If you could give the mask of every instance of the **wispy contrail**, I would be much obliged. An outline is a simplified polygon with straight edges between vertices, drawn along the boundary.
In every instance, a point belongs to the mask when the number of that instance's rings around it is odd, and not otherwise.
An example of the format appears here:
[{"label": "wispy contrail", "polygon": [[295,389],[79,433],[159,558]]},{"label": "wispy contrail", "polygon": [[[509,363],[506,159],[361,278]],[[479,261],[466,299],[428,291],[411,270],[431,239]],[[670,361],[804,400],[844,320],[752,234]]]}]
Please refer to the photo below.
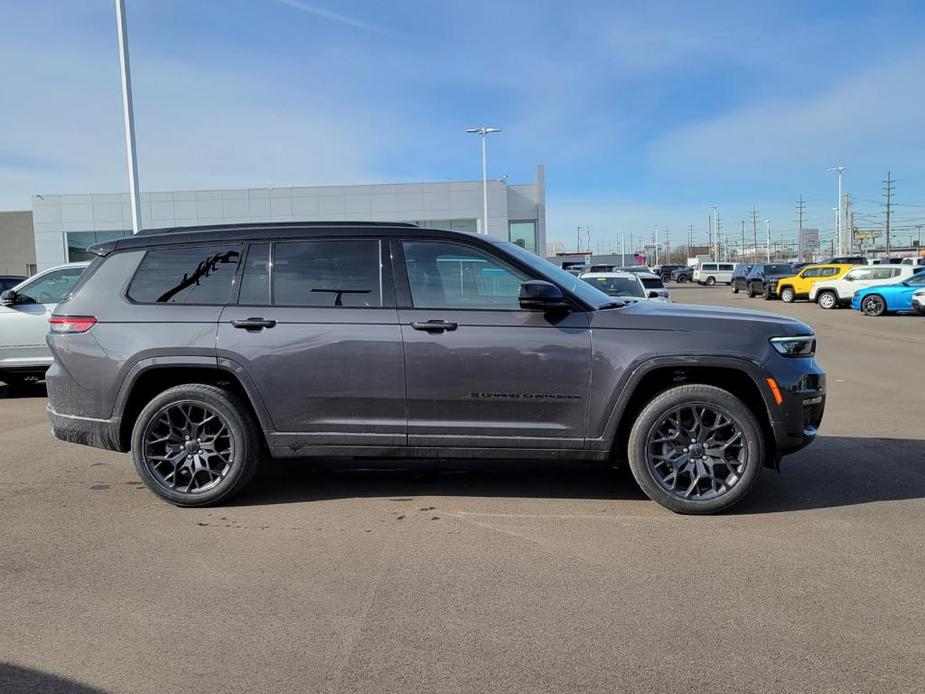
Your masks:
[{"label": "wispy contrail", "polygon": [[321,17],[325,19],[368,31],[388,36],[396,36],[395,32],[385,28],[345,15],[299,0],[275,0],[279,3]]}]

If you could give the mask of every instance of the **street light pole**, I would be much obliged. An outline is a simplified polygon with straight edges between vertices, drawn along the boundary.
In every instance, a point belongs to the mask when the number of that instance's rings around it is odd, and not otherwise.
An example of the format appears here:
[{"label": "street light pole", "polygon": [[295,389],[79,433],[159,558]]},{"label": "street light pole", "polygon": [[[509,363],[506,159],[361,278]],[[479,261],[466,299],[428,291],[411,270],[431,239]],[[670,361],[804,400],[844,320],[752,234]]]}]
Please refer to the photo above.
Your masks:
[{"label": "street light pole", "polygon": [[713,213],[713,220],[712,224],[713,232],[711,236],[711,247],[710,251],[712,256],[715,261],[719,261],[719,239],[718,216],[718,205],[712,205]]},{"label": "street light pole", "polygon": [[482,126],[476,128],[470,128],[465,131],[468,133],[476,133],[480,135],[481,141],[482,165],[482,181],[483,203],[483,233],[488,236],[488,212],[487,189],[487,149],[486,142],[488,133],[496,133],[502,131],[498,128]]},{"label": "street light pole", "polygon": [[133,101],[132,96],[127,33],[124,0],[115,0],[121,76],[127,157],[130,189],[130,196],[133,234],[137,234],[142,226],[141,214],[134,124]]},{"label": "street light pole", "polygon": [[836,222],[836,229],[835,231],[839,256],[844,254],[844,236],[841,219],[842,201],[842,185],[843,173],[847,168],[839,165],[826,170],[829,172],[833,172],[837,173],[837,180],[838,196],[837,200],[838,204]]}]

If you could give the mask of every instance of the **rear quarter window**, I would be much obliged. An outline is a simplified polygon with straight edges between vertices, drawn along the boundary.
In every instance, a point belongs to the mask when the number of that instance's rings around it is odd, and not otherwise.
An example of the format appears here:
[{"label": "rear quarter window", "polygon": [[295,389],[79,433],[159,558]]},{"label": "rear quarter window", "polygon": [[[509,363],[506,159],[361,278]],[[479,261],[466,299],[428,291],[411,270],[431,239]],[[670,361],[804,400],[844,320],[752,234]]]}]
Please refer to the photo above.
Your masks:
[{"label": "rear quarter window", "polygon": [[230,292],[240,256],[240,246],[236,244],[211,244],[148,250],[140,264],[126,294],[133,302],[148,304],[163,303],[201,305],[222,305],[228,303]]}]

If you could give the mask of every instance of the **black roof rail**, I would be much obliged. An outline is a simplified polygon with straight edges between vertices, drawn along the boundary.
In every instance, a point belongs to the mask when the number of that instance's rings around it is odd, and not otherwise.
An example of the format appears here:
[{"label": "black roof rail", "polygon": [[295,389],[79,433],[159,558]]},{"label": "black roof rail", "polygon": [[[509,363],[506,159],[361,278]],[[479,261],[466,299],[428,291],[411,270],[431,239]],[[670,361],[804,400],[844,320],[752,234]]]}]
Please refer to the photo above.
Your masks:
[{"label": "black roof rail", "polygon": [[154,235],[172,233],[215,231],[238,229],[260,229],[270,227],[276,228],[347,227],[379,227],[392,228],[397,227],[420,228],[417,224],[408,222],[360,221],[303,221],[273,222],[260,222],[228,223],[206,225],[184,226],[171,227],[139,230],[138,235]]}]

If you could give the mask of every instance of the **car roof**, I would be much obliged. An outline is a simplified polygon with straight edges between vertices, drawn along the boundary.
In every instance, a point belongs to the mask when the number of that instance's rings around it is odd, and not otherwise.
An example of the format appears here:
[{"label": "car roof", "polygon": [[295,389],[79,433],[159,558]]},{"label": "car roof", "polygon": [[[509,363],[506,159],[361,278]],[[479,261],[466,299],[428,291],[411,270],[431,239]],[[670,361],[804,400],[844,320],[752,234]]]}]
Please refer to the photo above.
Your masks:
[{"label": "car roof", "polygon": [[590,278],[623,278],[636,279],[640,273],[613,271],[609,272],[594,272],[582,273],[581,278],[589,277]]},{"label": "car roof", "polygon": [[394,235],[410,237],[444,238],[448,240],[475,239],[484,243],[494,244],[501,241],[483,235],[454,231],[425,228],[414,224],[399,222],[332,221],[328,222],[268,222],[177,227],[144,230],[135,235],[95,244],[88,250],[100,256],[110,252],[159,246],[191,243],[298,238],[317,236],[342,236],[346,237]]}]

